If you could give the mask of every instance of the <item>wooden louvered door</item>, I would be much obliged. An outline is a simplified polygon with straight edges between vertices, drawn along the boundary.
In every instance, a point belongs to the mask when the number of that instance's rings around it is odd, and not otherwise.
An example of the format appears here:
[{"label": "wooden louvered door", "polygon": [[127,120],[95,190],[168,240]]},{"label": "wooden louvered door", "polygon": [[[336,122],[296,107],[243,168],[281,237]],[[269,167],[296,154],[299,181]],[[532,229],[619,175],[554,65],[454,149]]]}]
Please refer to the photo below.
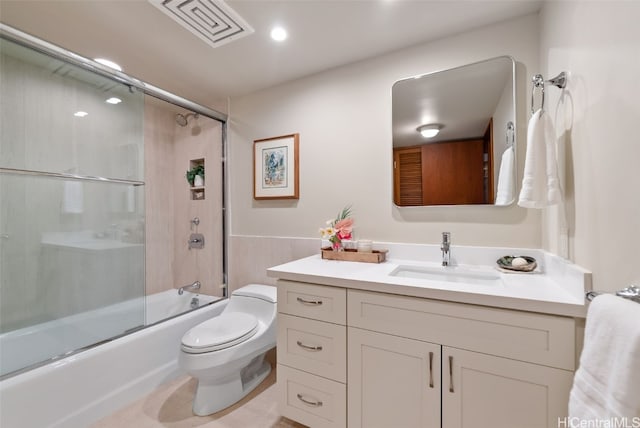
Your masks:
[{"label": "wooden louvered door", "polygon": [[422,151],[420,147],[412,147],[410,148],[404,148],[394,149],[394,201],[397,206],[418,206],[423,204],[422,183]]}]

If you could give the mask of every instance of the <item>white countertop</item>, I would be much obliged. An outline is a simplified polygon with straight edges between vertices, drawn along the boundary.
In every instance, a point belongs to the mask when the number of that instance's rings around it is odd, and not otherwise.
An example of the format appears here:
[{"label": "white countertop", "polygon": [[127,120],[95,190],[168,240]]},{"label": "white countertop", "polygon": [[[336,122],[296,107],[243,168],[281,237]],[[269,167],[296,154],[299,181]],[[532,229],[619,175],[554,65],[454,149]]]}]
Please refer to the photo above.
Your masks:
[{"label": "white countertop", "polygon": [[405,259],[390,259],[380,264],[342,261],[323,260],[319,254],[277,266],[268,269],[268,276],[280,279],[363,290],[504,308],[576,317],[586,317],[585,291],[590,289],[591,278],[590,273],[577,266],[542,251],[534,250],[543,270],[530,273],[503,273],[489,265],[465,265],[460,262],[459,266],[493,272],[499,275],[501,280],[490,284],[476,284],[401,277],[389,275],[399,266],[412,265],[443,269],[438,263],[421,262]]}]

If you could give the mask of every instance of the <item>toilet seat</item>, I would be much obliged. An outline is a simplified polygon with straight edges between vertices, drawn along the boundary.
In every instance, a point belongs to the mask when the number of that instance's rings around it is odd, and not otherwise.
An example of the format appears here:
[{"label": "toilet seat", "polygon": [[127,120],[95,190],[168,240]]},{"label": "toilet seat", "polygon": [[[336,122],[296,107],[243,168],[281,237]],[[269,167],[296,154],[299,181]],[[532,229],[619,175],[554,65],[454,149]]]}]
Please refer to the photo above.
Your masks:
[{"label": "toilet seat", "polygon": [[252,315],[239,312],[233,312],[229,313],[224,313],[219,316],[206,321],[190,329],[182,338],[182,348],[186,353],[197,354],[221,350],[236,345],[245,341],[255,335],[258,330],[258,320]]}]

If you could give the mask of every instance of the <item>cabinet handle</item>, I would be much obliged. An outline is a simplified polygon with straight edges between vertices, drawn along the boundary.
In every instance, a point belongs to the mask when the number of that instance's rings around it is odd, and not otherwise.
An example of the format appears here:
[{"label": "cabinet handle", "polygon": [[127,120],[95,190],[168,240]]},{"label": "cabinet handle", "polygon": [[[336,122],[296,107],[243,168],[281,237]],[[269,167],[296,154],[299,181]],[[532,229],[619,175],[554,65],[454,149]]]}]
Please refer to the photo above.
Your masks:
[{"label": "cabinet handle", "polygon": [[323,301],[319,300],[306,300],[300,297],[297,297],[297,301],[301,303],[306,305],[310,305],[315,306],[324,304],[323,303]]},{"label": "cabinet handle", "polygon": [[453,393],[454,392],[453,379],[453,356],[449,356],[448,358],[449,362],[449,369],[450,381],[449,392]]},{"label": "cabinet handle", "polygon": [[324,348],[321,346],[317,346],[307,345],[301,342],[302,341],[297,341],[297,345],[300,347],[310,351],[320,351]]},{"label": "cabinet handle", "polygon": [[317,401],[310,401],[306,399],[300,394],[298,392],[297,397],[301,402],[302,402],[310,406],[316,407],[320,407],[324,404],[323,403],[322,401],[315,400]]},{"label": "cabinet handle", "polygon": [[433,373],[433,352],[429,352],[429,386],[430,388],[434,388]]}]

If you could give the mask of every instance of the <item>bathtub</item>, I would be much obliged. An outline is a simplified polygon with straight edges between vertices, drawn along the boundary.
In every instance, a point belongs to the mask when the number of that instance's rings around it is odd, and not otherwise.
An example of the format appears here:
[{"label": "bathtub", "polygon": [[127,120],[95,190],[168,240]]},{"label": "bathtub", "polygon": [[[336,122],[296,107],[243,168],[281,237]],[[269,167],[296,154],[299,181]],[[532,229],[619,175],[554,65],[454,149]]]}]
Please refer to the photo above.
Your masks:
[{"label": "bathtub", "polygon": [[[145,322],[147,326],[118,338],[9,378],[0,382],[0,426],[28,428],[87,426],[127,404],[147,394],[161,384],[169,381],[182,374],[177,364],[181,337],[191,327],[222,312],[228,300],[185,292],[181,297],[174,289],[146,297]],[[50,338],[63,338],[66,347],[74,335],[69,329],[69,325],[83,325],[83,331],[94,332],[98,338],[111,331],[122,332],[122,325],[132,326],[130,316],[141,318],[139,301],[129,301],[120,304],[84,313],[45,323],[38,326],[0,335],[0,349],[4,364],[13,364],[10,359],[42,361],[33,343],[39,341],[55,346],[56,341]],[[197,296],[202,302],[211,302],[181,315],[175,315],[190,309],[191,299]],[[55,347],[48,355],[56,353]]]}]

